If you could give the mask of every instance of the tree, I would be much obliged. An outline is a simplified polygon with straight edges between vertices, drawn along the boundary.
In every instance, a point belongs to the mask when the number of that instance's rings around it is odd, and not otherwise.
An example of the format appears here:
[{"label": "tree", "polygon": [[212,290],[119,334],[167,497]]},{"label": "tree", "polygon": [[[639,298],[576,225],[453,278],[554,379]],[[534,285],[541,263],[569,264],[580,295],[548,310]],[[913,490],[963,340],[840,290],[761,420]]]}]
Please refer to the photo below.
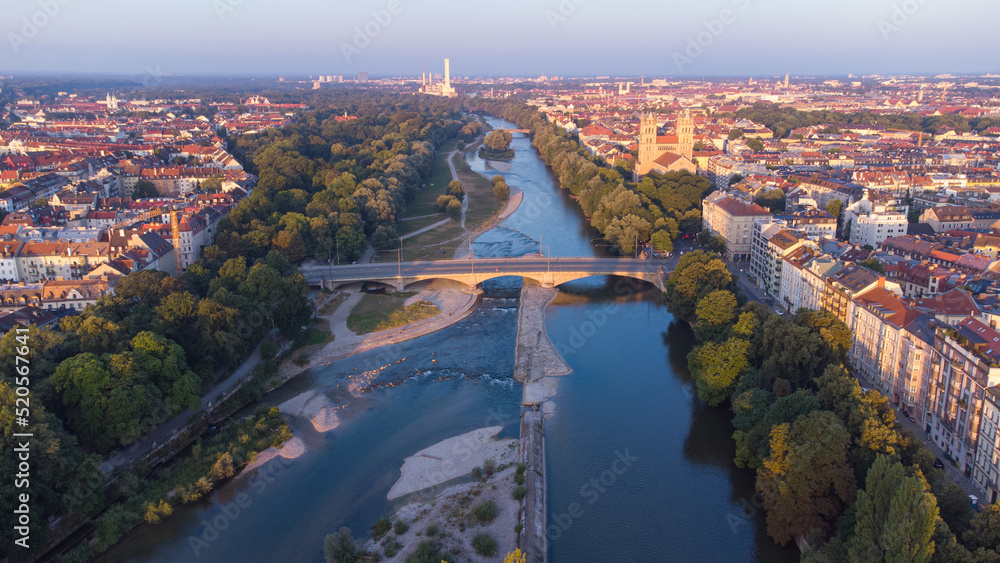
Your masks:
[{"label": "tree", "polygon": [[779,188],[775,188],[761,193],[755,198],[755,203],[768,208],[773,213],[780,213],[785,211],[786,199],[786,195],[784,191]]},{"label": "tree", "polygon": [[651,242],[654,251],[660,253],[673,251],[673,243],[669,232],[662,229],[653,232],[651,236]]},{"label": "tree", "polygon": [[217,193],[222,191],[222,185],[223,177],[220,175],[214,175],[201,183],[201,188],[205,191],[211,193]]},{"label": "tree", "polygon": [[737,304],[734,294],[727,290],[714,290],[698,301],[696,308],[696,316],[697,320],[696,331],[699,340],[703,342],[714,339],[723,333],[734,320]]},{"label": "tree", "polygon": [[155,184],[147,180],[138,180],[132,190],[132,196],[135,199],[150,198],[155,198],[160,196]]},{"label": "tree", "polygon": [[460,200],[464,197],[465,193],[464,188],[462,182],[455,180],[451,180],[448,185],[448,194],[454,196]]},{"label": "tree", "polygon": [[728,288],[732,281],[732,276],[722,261],[716,256],[699,251],[694,251],[683,256],[667,281],[666,290],[669,311],[676,317],[687,322],[696,321],[696,305],[700,299],[715,290]]},{"label": "tree", "polygon": [[721,236],[713,235],[711,231],[707,229],[703,229],[699,234],[697,239],[699,244],[707,251],[711,253],[721,254],[725,253],[725,241]]},{"label": "tree", "polygon": [[325,559],[327,563],[355,563],[357,556],[357,548],[352,537],[350,529],[342,526],[336,534],[327,535],[324,540],[324,549]]},{"label": "tree", "polygon": [[1000,504],[993,503],[986,506],[983,510],[972,518],[971,527],[963,534],[963,543],[970,549],[983,549],[996,551],[1000,550]]},{"label": "tree", "polygon": [[730,339],[721,344],[710,342],[695,348],[689,355],[688,361],[696,386],[699,398],[714,407],[729,398],[739,377],[750,367],[748,359],[749,342],[741,339]]},{"label": "tree", "polygon": [[928,562],[934,550],[934,544],[931,540],[938,515],[938,510],[934,496],[925,490],[925,482],[918,476],[906,476],[902,465],[888,456],[879,456],[868,472],[865,489],[859,492],[856,505],[855,534],[848,545],[851,561],[869,561]]},{"label": "tree", "polygon": [[503,178],[498,176],[501,180],[498,182],[493,182],[493,191],[495,198],[501,201],[507,201],[510,196],[510,190],[506,182]]},{"label": "tree", "polygon": [[496,153],[501,153],[509,150],[512,139],[512,134],[508,131],[500,129],[502,130],[493,130],[484,138],[484,145],[492,151]]},{"label": "tree", "polygon": [[728,136],[729,140],[736,140],[742,138],[744,134],[741,128],[734,128],[729,131]]},{"label": "tree", "polygon": [[733,186],[743,181],[745,179],[741,174],[737,173],[730,176],[728,183],[729,186]]},{"label": "tree", "polygon": [[846,459],[851,436],[834,414],[827,411],[814,411],[790,424],[776,424],[770,431],[770,453],[758,471],[756,487],[763,497],[767,511],[768,534],[780,545],[785,545],[795,537],[808,534],[815,529],[825,534],[829,532],[840,513],[855,500],[856,488],[854,477]]},{"label": "tree", "polygon": [[763,151],[764,147],[763,143],[760,139],[756,138],[752,138],[747,141],[747,147],[753,151],[758,152]]},{"label": "tree", "polygon": [[876,272],[881,275],[885,275],[885,268],[882,262],[873,257],[866,260],[859,262],[859,265],[866,267]]}]

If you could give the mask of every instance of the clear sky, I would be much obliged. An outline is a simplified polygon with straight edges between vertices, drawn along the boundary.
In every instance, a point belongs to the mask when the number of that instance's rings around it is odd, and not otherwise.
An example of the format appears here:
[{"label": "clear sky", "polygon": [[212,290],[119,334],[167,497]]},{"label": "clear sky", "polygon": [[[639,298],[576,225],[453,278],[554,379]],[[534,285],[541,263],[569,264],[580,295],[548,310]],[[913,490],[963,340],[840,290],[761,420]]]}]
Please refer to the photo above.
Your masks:
[{"label": "clear sky", "polygon": [[349,77],[363,70],[373,75],[419,74],[421,60],[428,71],[443,72],[442,58],[450,56],[452,75],[576,76],[607,75],[684,76],[713,75],[813,75],[1000,72],[999,2],[995,0],[643,0],[510,0],[504,1],[352,0],[4,0],[1,22],[0,72],[93,72],[123,74],[341,74]]}]

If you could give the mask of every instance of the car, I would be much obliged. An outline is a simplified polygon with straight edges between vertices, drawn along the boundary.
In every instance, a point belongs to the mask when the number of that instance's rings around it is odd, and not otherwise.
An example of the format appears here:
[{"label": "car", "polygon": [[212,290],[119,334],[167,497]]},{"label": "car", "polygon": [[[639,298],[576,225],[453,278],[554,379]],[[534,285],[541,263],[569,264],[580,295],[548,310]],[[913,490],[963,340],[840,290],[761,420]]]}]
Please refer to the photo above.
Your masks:
[{"label": "car", "polygon": [[941,459],[939,458],[935,458],[933,465],[934,468],[943,469],[944,465]]},{"label": "car", "polygon": [[903,409],[902,414],[905,418],[910,419],[912,420],[911,416],[909,412]]}]

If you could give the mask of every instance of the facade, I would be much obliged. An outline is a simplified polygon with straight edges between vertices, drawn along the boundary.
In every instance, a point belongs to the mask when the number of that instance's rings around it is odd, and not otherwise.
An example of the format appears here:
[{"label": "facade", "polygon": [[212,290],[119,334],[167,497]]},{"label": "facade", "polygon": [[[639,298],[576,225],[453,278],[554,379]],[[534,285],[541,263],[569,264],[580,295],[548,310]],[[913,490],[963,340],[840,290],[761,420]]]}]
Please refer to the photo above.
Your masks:
[{"label": "facade", "polygon": [[749,260],[751,253],[754,220],[770,220],[771,214],[761,206],[754,204],[746,204],[735,199],[723,192],[714,192],[703,200],[703,226],[714,234],[720,236],[725,240],[727,257],[734,260]]},{"label": "facade", "polygon": [[932,207],[925,209],[921,216],[921,222],[929,224],[935,232],[941,232],[956,229],[971,229],[974,222],[974,218],[964,207],[956,206],[943,206],[941,207]]},{"label": "facade", "polygon": [[907,230],[907,218],[905,214],[899,213],[873,213],[866,215],[859,215],[851,224],[850,243],[860,246],[868,246],[872,248],[878,248],[881,243],[889,237],[904,236]]},{"label": "facade", "polygon": [[983,495],[985,500],[991,504],[997,502],[1000,489],[1000,388],[992,387],[986,389],[981,418],[979,437],[972,477],[973,482]]},{"label": "facade", "polygon": [[798,249],[802,247],[805,241],[799,238],[794,231],[787,229],[776,223],[764,223],[757,219],[754,224],[751,254],[751,273],[756,278],[758,285],[763,288],[768,295],[776,299],[780,299],[784,259]]},{"label": "facade", "polygon": [[657,136],[657,121],[655,115],[651,113],[645,114],[641,117],[640,124],[639,147],[639,159],[636,171],[639,176],[645,175],[652,171],[659,171],[679,169],[686,169],[690,172],[695,172],[696,168],[693,164],[693,118],[688,110],[684,110],[678,118],[676,125],[676,136]]},{"label": "facade", "polygon": [[953,328],[937,326],[935,340],[935,361],[936,369],[934,386],[933,411],[928,424],[933,441],[953,459],[967,476],[971,477],[975,459],[986,389],[997,386],[1000,382],[1000,334],[973,317],[969,317]]}]

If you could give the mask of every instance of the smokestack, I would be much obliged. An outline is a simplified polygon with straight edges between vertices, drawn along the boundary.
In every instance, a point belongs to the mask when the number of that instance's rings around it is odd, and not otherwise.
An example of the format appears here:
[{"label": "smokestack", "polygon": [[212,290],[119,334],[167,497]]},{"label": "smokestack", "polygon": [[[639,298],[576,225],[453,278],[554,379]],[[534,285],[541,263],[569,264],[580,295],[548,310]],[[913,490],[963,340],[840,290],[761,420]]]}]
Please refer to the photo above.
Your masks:
[{"label": "smokestack", "polygon": [[446,92],[450,91],[451,86],[450,83],[450,59],[446,58],[444,59],[445,71],[445,76],[444,91]]}]

